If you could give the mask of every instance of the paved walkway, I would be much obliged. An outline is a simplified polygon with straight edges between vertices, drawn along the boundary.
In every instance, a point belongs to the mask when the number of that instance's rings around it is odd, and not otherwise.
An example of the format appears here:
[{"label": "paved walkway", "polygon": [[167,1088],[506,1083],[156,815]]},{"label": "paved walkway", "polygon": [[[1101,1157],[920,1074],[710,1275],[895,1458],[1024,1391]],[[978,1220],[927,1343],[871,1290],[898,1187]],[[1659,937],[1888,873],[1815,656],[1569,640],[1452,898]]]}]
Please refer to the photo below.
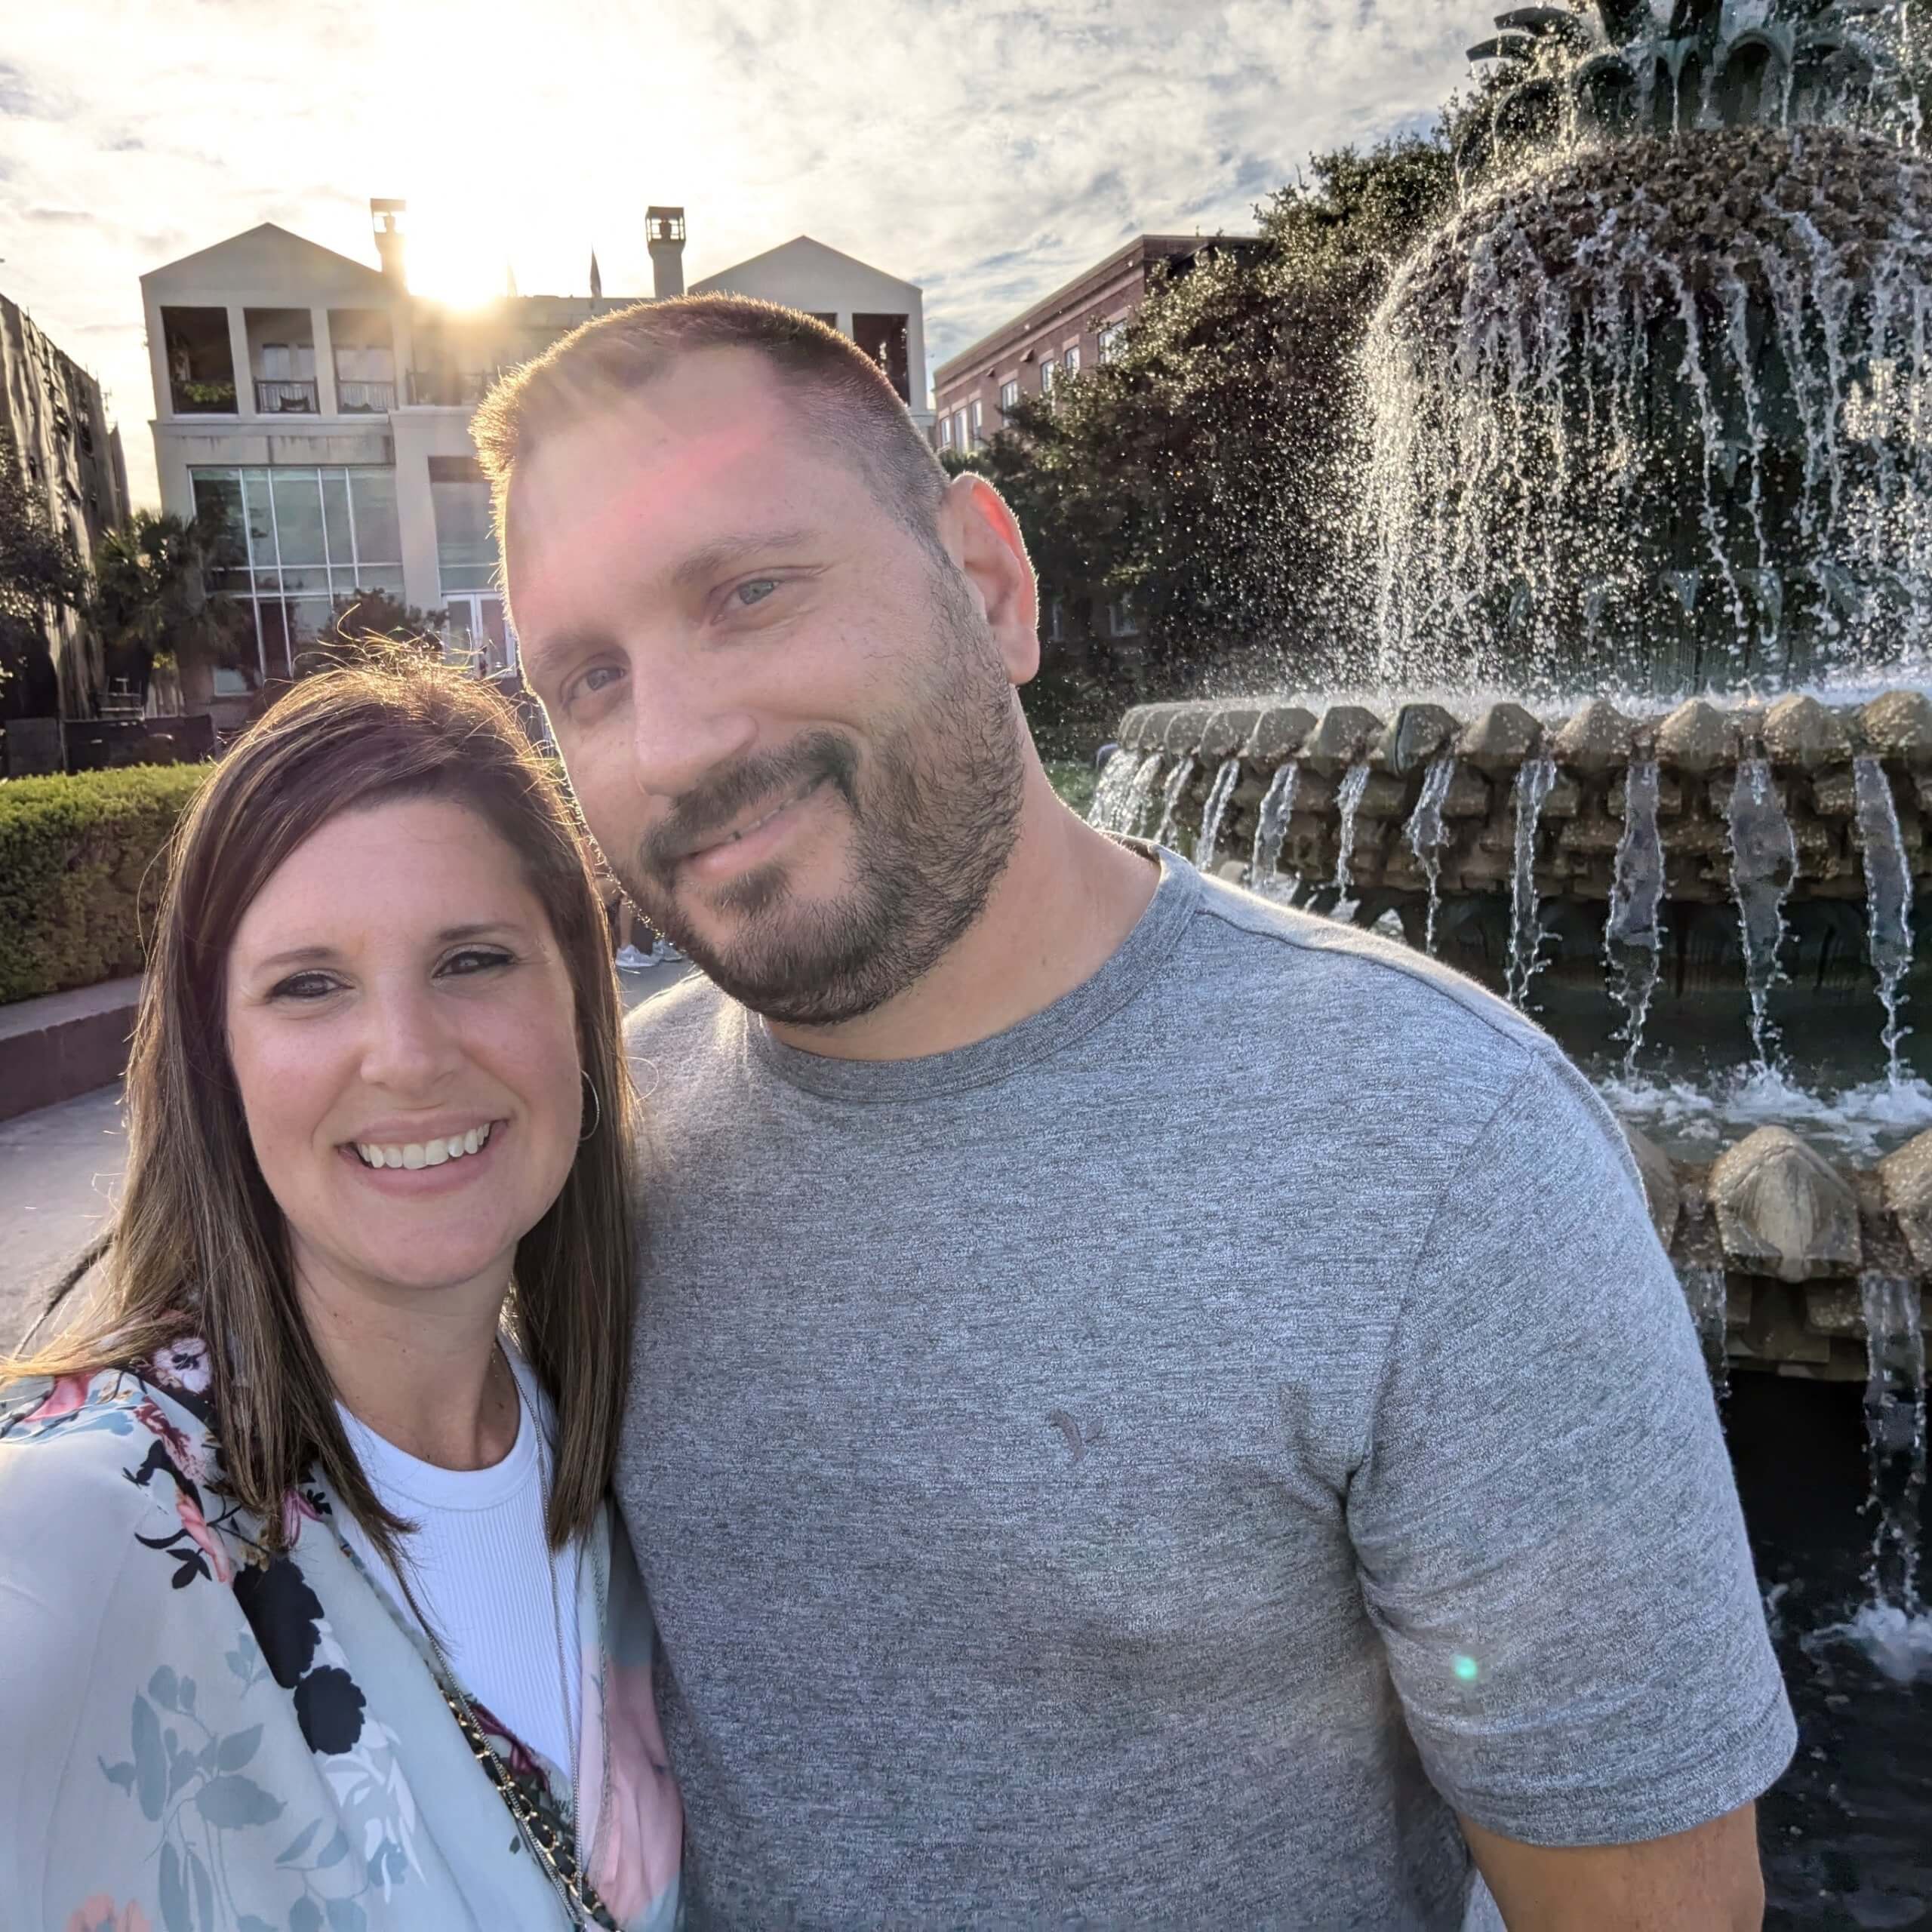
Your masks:
[{"label": "paved walkway", "polygon": [[0,1349],[14,1346],[39,1309],[39,1296],[67,1263],[98,1232],[110,1208],[125,1163],[118,1084],[0,1124]]},{"label": "paved walkway", "polygon": [[[100,1229],[111,1207],[125,1164],[118,1084],[0,1123],[0,1350],[14,1346],[35,1315],[46,1288]],[[627,1009],[672,981],[680,969],[669,967],[624,974],[621,979]]]}]

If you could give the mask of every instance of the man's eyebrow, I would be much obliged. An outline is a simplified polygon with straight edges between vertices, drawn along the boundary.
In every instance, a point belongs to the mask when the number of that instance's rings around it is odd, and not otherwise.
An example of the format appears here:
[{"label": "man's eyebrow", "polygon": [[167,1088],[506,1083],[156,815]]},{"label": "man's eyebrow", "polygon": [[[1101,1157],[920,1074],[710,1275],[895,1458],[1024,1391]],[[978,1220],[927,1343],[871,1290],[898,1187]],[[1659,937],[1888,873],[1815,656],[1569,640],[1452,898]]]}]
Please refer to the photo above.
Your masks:
[{"label": "man's eyebrow", "polygon": [[681,588],[689,588],[695,583],[709,579],[750,556],[795,548],[808,541],[814,533],[801,527],[740,533],[706,543],[686,554],[671,571],[671,580]]}]

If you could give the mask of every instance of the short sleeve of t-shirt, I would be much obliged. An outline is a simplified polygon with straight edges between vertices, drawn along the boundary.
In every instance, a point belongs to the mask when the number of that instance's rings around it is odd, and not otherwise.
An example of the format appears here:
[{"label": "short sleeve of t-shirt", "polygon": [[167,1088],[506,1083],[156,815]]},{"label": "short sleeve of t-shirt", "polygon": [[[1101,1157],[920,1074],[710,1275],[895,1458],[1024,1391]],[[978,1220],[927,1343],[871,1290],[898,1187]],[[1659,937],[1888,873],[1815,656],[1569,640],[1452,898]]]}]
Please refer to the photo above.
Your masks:
[{"label": "short sleeve of t-shirt", "polygon": [[1755,1798],[1783,1770],[1795,1730],[1768,1635],[1713,1397],[1681,1291],[1652,1227],[1628,1146],[1601,1102],[1557,1055],[1533,1050],[1438,1206],[1402,1299],[1347,1509],[1367,1606],[1381,1632],[1409,1724],[1432,1780],[1457,1810],[1491,1830],[1533,1845],[1635,1842],[1694,1828]]}]

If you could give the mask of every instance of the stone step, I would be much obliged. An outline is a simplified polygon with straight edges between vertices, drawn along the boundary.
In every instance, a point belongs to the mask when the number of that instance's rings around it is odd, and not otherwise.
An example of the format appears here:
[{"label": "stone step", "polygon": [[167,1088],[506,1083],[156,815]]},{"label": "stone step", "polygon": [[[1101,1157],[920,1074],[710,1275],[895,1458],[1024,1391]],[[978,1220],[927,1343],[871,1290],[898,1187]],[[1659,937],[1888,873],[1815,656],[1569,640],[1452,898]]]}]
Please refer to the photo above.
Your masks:
[{"label": "stone step", "polygon": [[1690,1291],[1722,1284],[1725,1355],[1735,1363],[1828,1380],[1862,1380],[1866,1373],[1865,1287],[1875,1281],[1903,1281],[1916,1287],[1922,1329],[1932,1329],[1932,1130],[1867,1170],[1841,1168],[1786,1128],[1764,1126],[1706,1164],[1675,1160],[1629,1122],[1623,1122],[1658,1233]]},{"label": "stone step", "polygon": [[0,1005],[0,1119],[8,1119],[79,1095],[119,1078],[125,1066],[142,982],[136,975],[79,989]]}]

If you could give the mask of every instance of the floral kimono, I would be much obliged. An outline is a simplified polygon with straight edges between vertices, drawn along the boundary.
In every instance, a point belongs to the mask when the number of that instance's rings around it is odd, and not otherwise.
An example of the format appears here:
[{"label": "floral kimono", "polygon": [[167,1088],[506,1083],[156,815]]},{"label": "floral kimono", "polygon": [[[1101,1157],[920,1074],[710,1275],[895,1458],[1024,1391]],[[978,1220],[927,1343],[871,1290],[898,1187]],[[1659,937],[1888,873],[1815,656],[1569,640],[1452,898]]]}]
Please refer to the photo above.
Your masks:
[{"label": "floral kimono", "polygon": [[[0,1775],[0,1920],[38,1932],[537,1932],[571,1924],[572,1915],[443,1697],[423,1641],[334,1532],[330,1497],[312,1484],[284,1500],[288,1554],[266,1555],[252,1520],[225,1493],[203,1344],[186,1340],[131,1368],[20,1386],[0,1395],[0,1722],[12,1763]],[[469,1701],[503,1777],[566,1845],[574,1795],[577,1859],[620,1932],[668,1932],[676,1917],[682,1817],[654,1711],[652,1625],[632,1557],[608,1503],[584,1551],[579,1610],[585,1789],[510,1735],[473,1697]]]}]

